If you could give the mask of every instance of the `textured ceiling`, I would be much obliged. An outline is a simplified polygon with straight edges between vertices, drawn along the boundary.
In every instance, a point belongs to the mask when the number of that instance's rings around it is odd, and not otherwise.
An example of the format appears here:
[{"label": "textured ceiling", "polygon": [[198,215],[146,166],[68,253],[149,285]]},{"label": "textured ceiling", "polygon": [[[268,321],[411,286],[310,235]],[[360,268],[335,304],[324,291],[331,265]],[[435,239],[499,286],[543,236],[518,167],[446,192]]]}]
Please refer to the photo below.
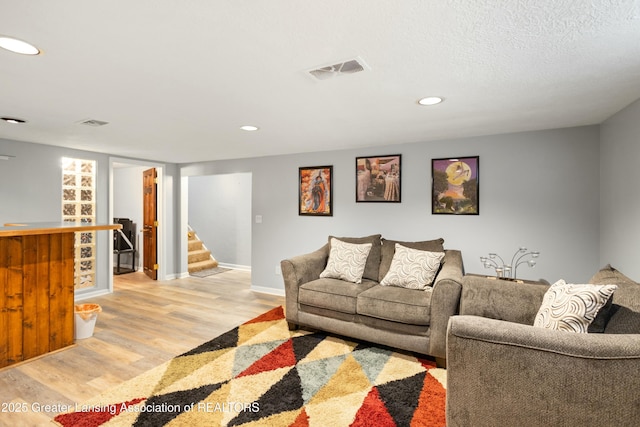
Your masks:
[{"label": "textured ceiling", "polygon": [[[35,0],[16,2],[0,0],[0,33],[35,43],[44,53],[36,57],[21,56],[0,49],[0,114],[29,120],[20,126],[0,122],[0,138],[64,146],[125,156],[177,163],[427,141],[449,138],[599,123],[640,97],[640,0],[349,0],[302,1],[298,0],[139,0],[135,1]],[[323,81],[315,80],[306,71],[359,56],[369,69]],[[429,95],[443,96],[446,102],[434,107],[417,106],[417,99]],[[92,127],[78,124],[87,119],[106,121],[106,126]],[[246,123],[260,126],[259,132],[245,132],[238,129]]]}]

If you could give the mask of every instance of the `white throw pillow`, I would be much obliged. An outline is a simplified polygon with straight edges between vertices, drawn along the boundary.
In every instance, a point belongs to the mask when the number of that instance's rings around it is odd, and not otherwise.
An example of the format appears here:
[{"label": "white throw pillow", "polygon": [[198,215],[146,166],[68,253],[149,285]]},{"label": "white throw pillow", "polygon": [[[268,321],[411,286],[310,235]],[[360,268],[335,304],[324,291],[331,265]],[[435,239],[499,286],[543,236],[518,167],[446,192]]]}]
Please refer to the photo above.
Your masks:
[{"label": "white throw pillow", "polygon": [[439,269],[441,262],[444,257],[444,252],[435,252],[425,251],[409,248],[396,243],[395,250],[388,273],[385,275],[380,284],[384,286],[397,286],[410,289],[416,289],[423,290],[431,285]]},{"label": "white throw pillow", "polygon": [[355,244],[342,241],[332,237],[330,244],[331,247],[326,268],[320,275],[321,278],[332,278],[339,279],[355,283],[361,283],[366,264],[367,258],[372,247],[372,243],[359,244]]},{"label": "white throw pillow", "polygon": [[612,296],[617,287],[616,285],[570,284],[561,279],[549,287],[544,296],[543,301],[534,321],[534,326],[549,329],[583,333],[587,333],[589,326],[601,309]]}]

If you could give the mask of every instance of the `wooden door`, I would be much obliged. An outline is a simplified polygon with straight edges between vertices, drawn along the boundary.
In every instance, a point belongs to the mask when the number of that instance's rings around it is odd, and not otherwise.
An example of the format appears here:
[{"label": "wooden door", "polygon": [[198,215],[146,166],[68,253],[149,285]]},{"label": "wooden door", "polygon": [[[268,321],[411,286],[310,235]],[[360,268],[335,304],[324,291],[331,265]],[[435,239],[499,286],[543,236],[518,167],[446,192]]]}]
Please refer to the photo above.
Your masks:
[{"label": "wooden door", "polygon": [[157,172],[155,168],[143,171],[143,268],[146,275],[152,279],[157,280],[157,271],[158,267],[157,260],[157,229],[158,225],[157,218],[157,209],[156,205],[157,199]]}]

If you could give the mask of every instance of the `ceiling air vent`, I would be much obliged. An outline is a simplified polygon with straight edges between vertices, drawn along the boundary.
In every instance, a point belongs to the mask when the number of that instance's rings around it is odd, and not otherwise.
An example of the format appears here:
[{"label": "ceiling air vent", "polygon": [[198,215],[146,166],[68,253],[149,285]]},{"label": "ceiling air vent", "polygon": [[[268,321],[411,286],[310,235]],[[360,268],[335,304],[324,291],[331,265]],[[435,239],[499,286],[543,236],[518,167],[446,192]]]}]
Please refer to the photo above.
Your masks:
[{"label": "ceiling air vent", "polygon": [[97,120],[92,119],[88,119],[88,120],[81,121],[80,124],[94,127],[98,127],[101,126],[106,125],[109,123],[108,122]]},{"label": "ceiling air vent", "polygon": [[339,76],[357,73],[363,71],[368,68],[361,58],[356,58],[350,60],[331,65],[325,66],[308,71],[309,74],[319,80],[327,80]]}]

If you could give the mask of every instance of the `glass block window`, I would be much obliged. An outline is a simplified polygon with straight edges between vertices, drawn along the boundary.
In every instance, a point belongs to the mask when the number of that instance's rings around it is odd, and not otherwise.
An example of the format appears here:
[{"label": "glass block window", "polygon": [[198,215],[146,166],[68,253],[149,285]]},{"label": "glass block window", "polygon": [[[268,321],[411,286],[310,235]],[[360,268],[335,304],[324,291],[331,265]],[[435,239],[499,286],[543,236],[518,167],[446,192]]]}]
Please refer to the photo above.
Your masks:
[{"label": "glass block window", "polygon": [[[62,211],[63,221],[94,223],[96,214],[95,198],[96,161],[68,158],[63,158],[62,183]],[[75,289],[81,289],[95,286],[95,232],[77,232],[75,239]]]}]

